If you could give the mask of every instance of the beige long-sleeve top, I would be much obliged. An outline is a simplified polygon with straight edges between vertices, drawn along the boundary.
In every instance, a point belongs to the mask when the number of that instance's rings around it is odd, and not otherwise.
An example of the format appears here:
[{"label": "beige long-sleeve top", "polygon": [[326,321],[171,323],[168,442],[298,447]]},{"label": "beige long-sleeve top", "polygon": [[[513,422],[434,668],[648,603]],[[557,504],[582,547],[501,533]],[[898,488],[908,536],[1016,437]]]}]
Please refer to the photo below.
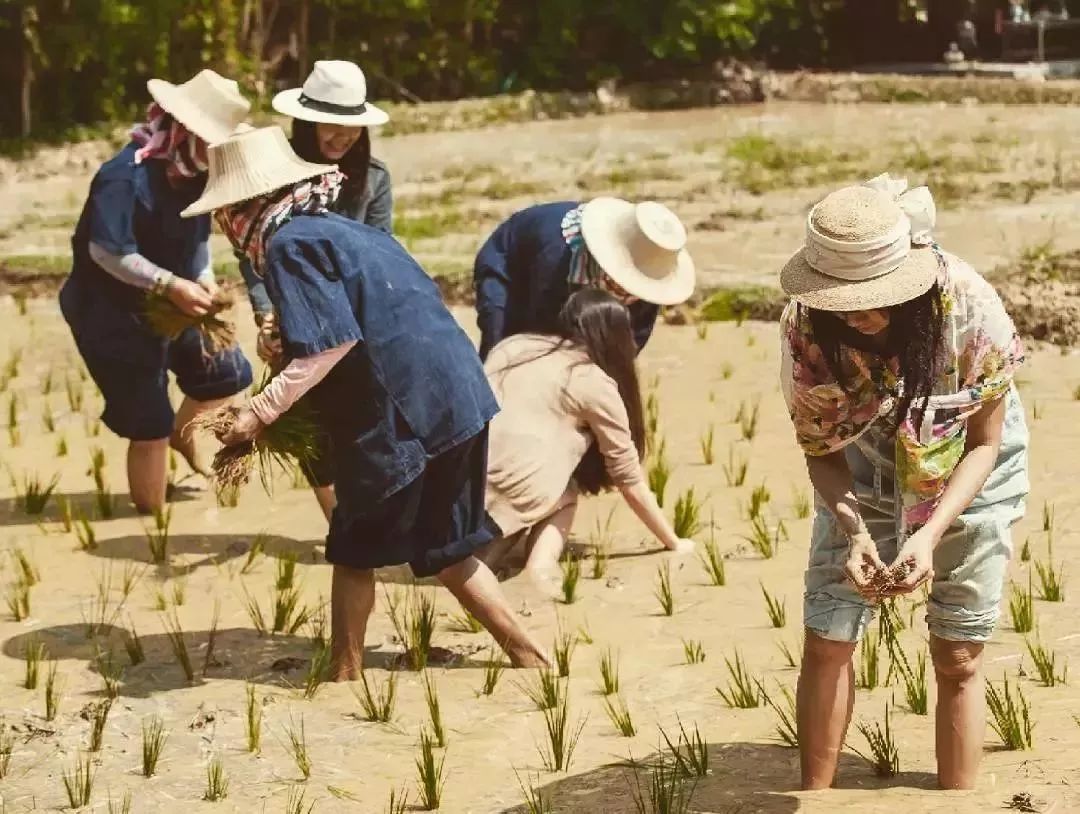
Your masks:
[{"label": "beige long-sleeve top", "polygon": [[484,367],[502,411],[490,423],[486,510],[507,536],[534,525],[557,510],[571,484],[573,473],[592,443],[597,443],[613,483],[619,487],[632,486],[642,480],[641,466],[631,435],[628,416],[616,383],[588,358],[584,351],[570,347],[557,348],[558,342],[549,337],[526,334],[509,337],[492,350]]}]

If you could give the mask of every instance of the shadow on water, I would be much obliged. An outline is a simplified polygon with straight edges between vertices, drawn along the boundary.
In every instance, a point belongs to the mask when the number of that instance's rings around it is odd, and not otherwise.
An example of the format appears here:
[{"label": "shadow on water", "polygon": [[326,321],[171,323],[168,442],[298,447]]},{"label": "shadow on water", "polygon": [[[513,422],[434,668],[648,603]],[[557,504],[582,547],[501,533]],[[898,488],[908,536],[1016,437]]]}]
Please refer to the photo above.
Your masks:
[{"label": "shadow on water", "polygon": [[[28,514],[24,511],[18,498],[12,497],[0,499],[0,526],[35,526],[43,522],[59,522],[62,518],[61,504],[66,501],[74,518],[83,517],[93,520],[99,516],[97,508],[97,493],[90,491],[83,492],[53,493],[43,513],[34,515]],[[135,518],[139,516],[126,493],[113,493],[113,513],[111,519]],[[198,490],[186,488],[178,488],[170,492],[169,503],[187,502],[199,499],[202,493]]]},{"label": "shadow on water", "polygon": [[[317,564],[325,561],[316,541],[301,542],[291,538],[262,534],[178,534],[169,536],[167,546],[169,564],[157,566],[164,572],[163,576],[172,576],[190,573],[201,567],[222,565],[232,560],[246,559],[257,540],[263,555],[276,558],[293,555],[301,564]],[[124,560],[152,564],[149,542],[145,535],[129,535],[98,541],[97,547],[87,553],[109,560]]]}]

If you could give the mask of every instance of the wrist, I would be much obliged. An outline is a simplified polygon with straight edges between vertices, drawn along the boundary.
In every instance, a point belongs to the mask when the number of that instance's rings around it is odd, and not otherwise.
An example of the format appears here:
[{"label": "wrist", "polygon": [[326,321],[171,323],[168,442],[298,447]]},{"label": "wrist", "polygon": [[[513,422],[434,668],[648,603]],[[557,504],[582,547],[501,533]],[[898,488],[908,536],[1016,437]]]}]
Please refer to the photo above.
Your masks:
[{"label": "wrist", "polygon": [[175,278],[174,274],[166,270],[161,270],[155,274],[152,291],[156,294],[164,296],[169,294],[172,290]]}]

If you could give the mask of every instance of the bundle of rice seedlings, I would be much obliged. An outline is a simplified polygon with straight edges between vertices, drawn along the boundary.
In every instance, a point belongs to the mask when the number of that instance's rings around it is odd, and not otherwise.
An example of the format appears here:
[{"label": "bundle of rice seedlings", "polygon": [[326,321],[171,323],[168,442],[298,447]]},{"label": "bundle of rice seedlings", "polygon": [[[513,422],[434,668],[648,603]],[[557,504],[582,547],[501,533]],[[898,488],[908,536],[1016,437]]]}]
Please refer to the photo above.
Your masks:
[{"label": "bundle of rice seedlings", "polygon": [[200,334],[204,348],[209,355],[215,355],[236,343],[236,330],[234,322],[222,316],[236,303],[236,296],[229,289],[219,289],[213,296],[210,309],[203,316],[192,316],[183,312],[164,295],[149,295],[145,298],[144,315],[152,331],[162,337],[172,340],[177,339],[187,328],[195,328]]}]

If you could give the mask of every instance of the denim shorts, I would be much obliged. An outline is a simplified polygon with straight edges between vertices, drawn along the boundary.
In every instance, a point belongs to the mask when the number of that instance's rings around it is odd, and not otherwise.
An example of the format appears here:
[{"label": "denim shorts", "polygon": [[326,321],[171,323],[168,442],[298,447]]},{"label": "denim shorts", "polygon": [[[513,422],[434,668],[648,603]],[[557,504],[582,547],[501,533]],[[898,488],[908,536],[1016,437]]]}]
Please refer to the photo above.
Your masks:
[{"label": "denim shorts", "polygon": [[111,355],[100,353],[88,342],[77,342],[89,372],[104,397],[105,406],[102,418],[105,425],[118,436],[137,441],[157,440],[169,437],[173,433],[174,414],[168,393],[168,372],[172,372],[182,393],[195,401],[210,401],[230,397],[247,389],[252,384],[252,372],[249,362],[236,344],[213,356],[207,355],[198,332],[192,327],[168,344],[163,367],[121,361]]}]

